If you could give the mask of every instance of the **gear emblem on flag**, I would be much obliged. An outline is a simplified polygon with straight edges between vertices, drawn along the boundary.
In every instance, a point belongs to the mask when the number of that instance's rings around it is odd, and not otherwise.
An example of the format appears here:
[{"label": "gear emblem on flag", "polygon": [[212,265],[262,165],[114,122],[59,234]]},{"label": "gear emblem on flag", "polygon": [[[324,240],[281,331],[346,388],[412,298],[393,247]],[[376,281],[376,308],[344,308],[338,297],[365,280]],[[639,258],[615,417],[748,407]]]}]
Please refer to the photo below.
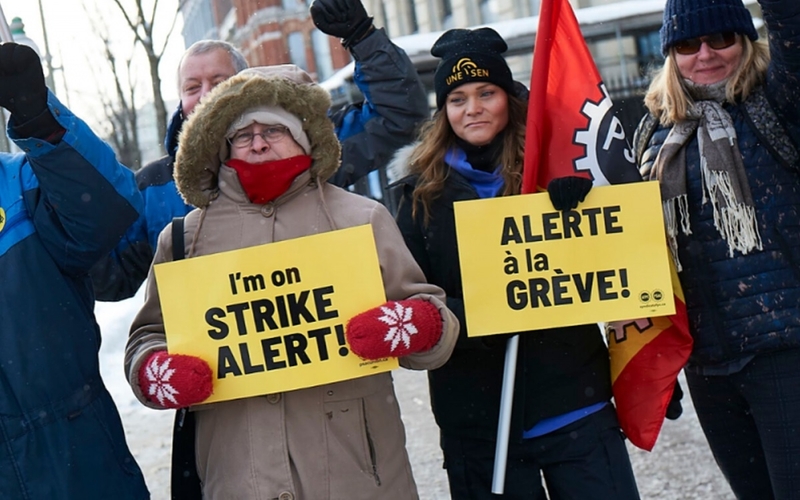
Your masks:
[{"label": "gear emblem on flag", "polygon": [[[588,128],[575,131],[574,142],[585,146],[585,152],[584,156],[575,160],[575,170],[589,172],[594,180],[594,186],[628,182],[641,179],[618,179],[619,172],[630,172],[632,169],[622,169],[615,163],[621,158],[625,158],[633,167],[634,163],[633,153],[627,140],[624,127],[618,117],[614,115],[613,104],[604,83],[600,83],[599,87],[602,92],[603,97],[598,103],[594,103],[587,99],[582,108],[581,113],[589,118]],[[613,171],[607,171],[606,167],[612,167]]]}]

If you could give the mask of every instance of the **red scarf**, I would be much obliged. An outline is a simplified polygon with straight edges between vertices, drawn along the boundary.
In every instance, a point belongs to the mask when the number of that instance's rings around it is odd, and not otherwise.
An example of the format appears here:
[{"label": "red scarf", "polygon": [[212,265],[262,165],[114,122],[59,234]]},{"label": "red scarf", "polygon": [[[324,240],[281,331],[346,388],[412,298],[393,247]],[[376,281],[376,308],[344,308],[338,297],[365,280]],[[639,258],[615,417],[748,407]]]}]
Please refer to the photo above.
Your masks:
[{"label": "red scarf", "polygon": [[235,170],[243,188],[252,203],[257,204],[265,204],[275,199],[286,192],[296,177],[311,167],[312,158],[306,154],[293,157],[256,164],[236,159],[228,160],[226,164]]}]

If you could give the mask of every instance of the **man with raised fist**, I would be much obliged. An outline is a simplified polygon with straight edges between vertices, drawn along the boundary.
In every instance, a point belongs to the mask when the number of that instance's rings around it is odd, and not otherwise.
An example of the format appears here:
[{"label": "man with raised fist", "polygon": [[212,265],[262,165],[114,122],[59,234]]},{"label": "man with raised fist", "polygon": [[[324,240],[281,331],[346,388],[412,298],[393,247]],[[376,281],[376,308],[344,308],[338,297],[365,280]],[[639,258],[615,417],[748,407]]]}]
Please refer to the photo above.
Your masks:
[{"label": "man with raised fist", "polygon": [[342,107],[329,115],[336,128],[337,136],[342,144],[341,166],[328,181],[342,187],[350,186],[374,170],[385,167],[398,149],[414,141],[418,126],[431,115],[426,92],[417,72],[407,54],[390,40],[384,29],[375,27],[360,0],[314,0],[310,7],[310,14],[315,25],[321,32],[339,39],[355,61],[354,82],[364,96],[364,101]]},{"label": "man with raised fist", "polygon": [[0,153],[0,331],[0,497],[12,499],[95,499],[139,500],[150,498],[142,474],[127,446],[119,414],[102,381],[99,370],[100,331],[93,315],[94,297],[88,271],[95,262],[110,251],[139,213],[141,200],[130,171],[116,161],[114,152],[47,90],[39,57],[30,47],[13,43],[0,43],[0,105],[11,114],[7,133],[23,153]]}]

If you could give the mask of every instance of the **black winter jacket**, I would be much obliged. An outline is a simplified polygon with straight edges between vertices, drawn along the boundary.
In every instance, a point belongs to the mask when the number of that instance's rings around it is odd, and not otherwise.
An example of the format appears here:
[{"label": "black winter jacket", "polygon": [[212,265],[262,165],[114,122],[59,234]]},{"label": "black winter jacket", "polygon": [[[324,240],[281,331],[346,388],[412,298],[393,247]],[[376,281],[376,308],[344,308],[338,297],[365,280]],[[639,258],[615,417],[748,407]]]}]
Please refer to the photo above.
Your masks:
[{"label": "black winter jacket", "polygon": [[[437,423],[443,433],[492,440],[496,437],[505,356],[506,336],[467,338],[455,226],[453,202],[477,199],[478,195],[466,179],[454,170],[450,170],[443,192],[432,204],[429,225],[423,225],[421,210],[412,218],[411,199],[418,177],[412,176],[399,181],[394,187],[399,204],[396,219],[407,245],[430,282],[443,288],[447,296],[447,307],[458,316],[461,326],[459,340],[449,361],[441,368],[429,371],[429,380],[432,409]],[[599,327],[592,324],[572,327],[521,332],[512,415],[511,439],[521,439],[523,430],[531,428],[538,421],[611,399],[609,358]]]}]

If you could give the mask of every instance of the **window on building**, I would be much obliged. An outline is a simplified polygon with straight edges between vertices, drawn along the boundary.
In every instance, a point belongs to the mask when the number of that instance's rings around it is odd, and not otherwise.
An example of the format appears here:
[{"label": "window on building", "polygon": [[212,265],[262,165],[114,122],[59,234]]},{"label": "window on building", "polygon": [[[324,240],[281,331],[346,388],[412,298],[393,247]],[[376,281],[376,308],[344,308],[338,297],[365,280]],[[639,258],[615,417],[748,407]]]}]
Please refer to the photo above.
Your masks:
[{"label": "window on building", "polygon": [[454,21],[453,18],[452,5],[451,0],[439,0],[439,11],[442,27],[442,29],[445,30],[453,28]]},{"label": "window on building", "polygon": [[184,21],[184,26],[182,32],[187,47],[196,41],[207,38],[216,36],[216,26],[214,20],[214,14],[210,0],[196,0],[198,1],[188,2],[183,11]]},{"label": "window on building", "polygon": [[282,5],[284,10],[289,11],[293,11],[298,9],[298,4],[297,0],[282,0]]},{"label": "window on building", "polygon": [[378,11],[373,13],[375,19],[383,20],[383,27],[388,36],[391,38],[391,35],[389,23],[387,21],[386,8],[385,1],[381,0],[378,4]]},{"label": "window on building", "polygon": [[539,15],[540,7],[540,0],[530,0],[531,16]]},{"label": "window on building", "polygon": [[658,31],[653,31],[648,33],[642,34],[636,36],[637,56],[640,74],[643,76],[647,74],[653,66],[660,66],[663,62],[663,57],[661,53],[660,39],[660,35]]},{"label": "window on building", "polygon": [[334,71],[331,58],[329,37],[320,31],[315,29],[311,34],[311,39],[317,74],[317,81],[322,82],[331,76]]},{"label": "window on building", "polygon": [[233,7],[231,0],[217,0],[214,5],[216,12],[216,19],[219,24],[225,17]]},{"label": "window on building", "polygon": [[409,24],[409,33],[419,33],[419,26],[417,17],[416,13],[415,2],[414,0],[407,0],[407,17]]},{"label": "window on building", "polygon": [[289,50],[290,62],[307,71],[308,71],[308,64],[306,54],[306,50],[304,38],[302,32],[293,32],[288,35],[287,40]]},{"label": "window on building", "polygon": [[498,4],[497,0],[481,0],[480,4],[481,18],[482,23],[491,23],[499,20],[498,13]]}]

